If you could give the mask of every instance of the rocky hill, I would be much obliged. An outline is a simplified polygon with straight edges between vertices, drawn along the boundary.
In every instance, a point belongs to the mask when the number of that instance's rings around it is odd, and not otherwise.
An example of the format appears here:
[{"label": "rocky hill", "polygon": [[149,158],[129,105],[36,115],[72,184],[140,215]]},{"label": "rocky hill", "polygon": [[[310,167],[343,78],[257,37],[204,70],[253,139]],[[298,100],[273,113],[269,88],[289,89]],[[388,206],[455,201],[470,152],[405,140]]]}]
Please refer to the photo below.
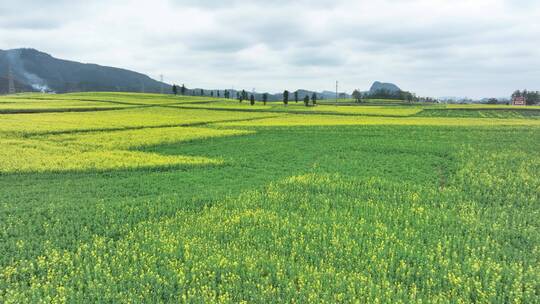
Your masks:
[{"label": "rocky hill", "polygon": [[375,82],[374,82],[369,91],[370,94],[374,94],[378,92],[384,91],[390,93],[398,93],[402,90],[396,85],[391,83],[385,83],[377,81]]}]

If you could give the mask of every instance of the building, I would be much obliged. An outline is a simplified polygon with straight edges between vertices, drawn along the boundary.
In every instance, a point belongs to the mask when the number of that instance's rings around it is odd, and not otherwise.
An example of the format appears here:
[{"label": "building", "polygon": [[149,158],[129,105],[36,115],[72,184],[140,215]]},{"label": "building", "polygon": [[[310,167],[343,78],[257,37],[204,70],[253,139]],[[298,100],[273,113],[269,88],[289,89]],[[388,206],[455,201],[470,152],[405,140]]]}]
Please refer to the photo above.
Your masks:
[{"label": "building", "polygon": [[516,106],[525,106],[526,104],[526,97],[513,97],[511,103],[511,105]]}]

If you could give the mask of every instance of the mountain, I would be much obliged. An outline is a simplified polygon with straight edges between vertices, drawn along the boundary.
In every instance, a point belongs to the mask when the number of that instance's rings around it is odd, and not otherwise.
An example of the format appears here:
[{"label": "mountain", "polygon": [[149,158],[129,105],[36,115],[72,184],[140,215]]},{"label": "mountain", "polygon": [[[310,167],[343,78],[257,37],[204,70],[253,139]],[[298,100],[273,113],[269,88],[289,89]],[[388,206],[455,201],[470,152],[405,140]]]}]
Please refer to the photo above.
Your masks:
[{"label": "mountain", "polygon": [[159,93],[163,84],[164,92],[171,92],[171,86],[152,79],[143,74],[123,69],[92,64],[87,64],[55,58],[48,54],[32,49],[15,49],[11,50],[0,50],[0,94],[8,92],[8,70],[11,68],[15,85],[17,91],[44,91],[61,93],[79,91],[102,91],[147,92]]},{"label": "mountain", "polygon": [[[324,91],[320,93],[319,94],[325,99],[335,99],[336,97],[336,92],[328,91]],[[339,92],[338,94],[339,98],[351,98],[353,97],[349,94],[344,92]]]},{"label": "mountain", "polygon": [[[155,80],[143,74],[124,69],[76,62],[60,59],[34,49],[22,48],[23,49],[0,50],[0,94],[7,94],[9,80],[8,75],[11,68],[14,84],[17,92],[28,92],[35,91],[64,93],[69,92],[100,91],[143,92],[158,93],[163,89],[164,93],[173,93],[170,85]],[[188,89],[185,94],[200,96],[202,90],[205,96],[210,96],[212,91],[216,97],[218,92],[222,98],[225,90],[192,89]],[[398,86],[377,82],[372,87],[372,91],[380,88],[399,91]],[[316,92],[318,99],[335,99],[335,92],[328,91]],[[311,97],[315,91],[299,89],[297,94],[300,102],[306,95]],[[283,93],[268,94],[268,101],[283,101]],[[339,98],[351,98],[350,94],[339,92]],[[256,100],[262,100],[263,93],[254,93]],[[290,91],[289,101],[294,101],[294,91]],[[232,99],[236,97],[237,90],[230,90]]]},{"label": "mountain", "polygon": [[384,83],[377,81],[375,82],[374,82],[370,89],[369,94],[374,94],[378,92],[383,91],[390,93],[397,93],[401,91],[399,87],[394,84],[390,83]]}]

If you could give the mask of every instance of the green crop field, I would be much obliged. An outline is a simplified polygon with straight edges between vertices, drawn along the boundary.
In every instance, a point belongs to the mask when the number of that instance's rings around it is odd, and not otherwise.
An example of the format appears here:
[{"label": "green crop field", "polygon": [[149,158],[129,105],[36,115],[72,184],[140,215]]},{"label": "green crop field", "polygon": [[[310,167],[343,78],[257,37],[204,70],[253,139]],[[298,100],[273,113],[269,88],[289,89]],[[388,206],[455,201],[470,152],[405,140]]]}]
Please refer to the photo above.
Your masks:
[{"label": "green crop field", "polygon": [[227,99],[120,93],[87,93],[58,95],[30,94],[0,97],[0,303],[139,303],[143,302],[242,303],[540,303],[540,109],[496,106],[396,105],[322,105],[307,108],[302,103],[254,105]]}]

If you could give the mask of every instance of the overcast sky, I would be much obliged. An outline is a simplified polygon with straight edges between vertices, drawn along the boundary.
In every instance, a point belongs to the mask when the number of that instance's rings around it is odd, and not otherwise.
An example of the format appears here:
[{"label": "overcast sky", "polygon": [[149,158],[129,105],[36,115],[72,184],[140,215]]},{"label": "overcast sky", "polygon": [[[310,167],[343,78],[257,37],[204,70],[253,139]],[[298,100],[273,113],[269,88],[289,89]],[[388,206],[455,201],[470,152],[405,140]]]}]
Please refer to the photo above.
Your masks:
[{"label": "overcast sky", "polygon": [[356,88],[367,90],[374,80],[397,83],[402,89],[412,91],[424,96],[464,96],[475,97],[508,96],[513,90],[526,88],[540,91],[540,0],[384,0],[374,1],[352,0],[249,0],[224,1],[168,0],[139,1],[127,0],[96,0],[88,1],[66,0],[0,0],[0,49],[32,47],[60,58],[132,69],[156,78],[163,73],[166,82],[206,88],[232,88],[274,92],[299,89],[333,90],[335,80],[340,80],[342,90],[351,91]]}]

